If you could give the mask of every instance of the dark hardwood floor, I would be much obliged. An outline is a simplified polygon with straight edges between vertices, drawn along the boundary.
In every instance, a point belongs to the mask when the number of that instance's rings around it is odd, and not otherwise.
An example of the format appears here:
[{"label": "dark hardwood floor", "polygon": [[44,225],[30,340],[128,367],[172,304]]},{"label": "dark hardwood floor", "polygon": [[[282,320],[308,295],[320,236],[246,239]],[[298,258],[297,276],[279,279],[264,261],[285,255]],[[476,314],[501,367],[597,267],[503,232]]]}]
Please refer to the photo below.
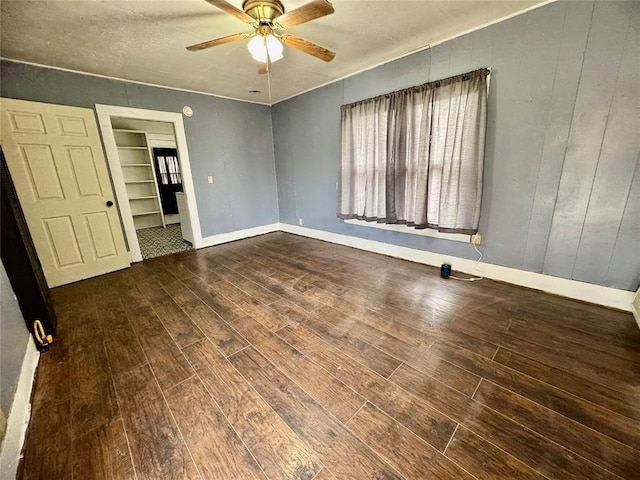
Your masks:
[{"label": "dark hardwood floor", "polygon": [[59,338],[50,352],[41,356],[20,476],[25,479],[640,479],[640,333],[631,315],[491,281],[468,283],[441,279],[437,269],[282,233],[274,233],[225,245],[148,260],[129,269],[53,290],[55,307],[59,317]]}]

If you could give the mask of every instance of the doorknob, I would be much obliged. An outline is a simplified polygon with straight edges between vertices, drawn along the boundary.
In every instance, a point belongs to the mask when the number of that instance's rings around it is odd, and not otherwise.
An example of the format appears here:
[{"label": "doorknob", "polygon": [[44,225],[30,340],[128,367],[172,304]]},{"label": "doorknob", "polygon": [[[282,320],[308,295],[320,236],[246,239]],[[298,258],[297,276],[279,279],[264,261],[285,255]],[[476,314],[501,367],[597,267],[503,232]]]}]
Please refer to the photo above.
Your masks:
[{"label": "doorknob", "polygon": [[106,206],[109,207],[113,206],[114,202],[113,204],[113,201],[110,200],[106,202]]}]

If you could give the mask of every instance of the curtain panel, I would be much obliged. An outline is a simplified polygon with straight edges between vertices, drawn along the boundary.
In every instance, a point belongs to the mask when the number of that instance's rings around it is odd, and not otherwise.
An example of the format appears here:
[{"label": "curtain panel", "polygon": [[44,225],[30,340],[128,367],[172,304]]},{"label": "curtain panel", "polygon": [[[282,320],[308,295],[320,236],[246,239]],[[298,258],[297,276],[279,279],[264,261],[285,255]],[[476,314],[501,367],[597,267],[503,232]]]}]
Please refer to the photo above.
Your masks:
[{"label": "curtain panel", "polygon": [[345,219],[357,219],[392,224],[404,224],[418,228],[435,228],[443,232],[473,234],[477,232],[480,213],[486,127],[487,80],[489,69],[480,69],[472,72],[372,98],[341,107],[341,145],[339,163],[338,217]]}]

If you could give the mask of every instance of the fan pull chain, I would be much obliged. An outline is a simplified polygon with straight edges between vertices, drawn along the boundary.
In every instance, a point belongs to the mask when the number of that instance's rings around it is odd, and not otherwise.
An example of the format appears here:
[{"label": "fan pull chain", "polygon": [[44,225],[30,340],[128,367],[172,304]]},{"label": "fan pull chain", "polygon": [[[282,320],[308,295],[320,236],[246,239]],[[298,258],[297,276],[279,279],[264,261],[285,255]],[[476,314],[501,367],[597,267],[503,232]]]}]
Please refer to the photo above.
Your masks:
[{"label": "fan pull chain", "polygon": [[271,84],[270,79],[270,73],[271,75],[270,68],[268,72],[267,71],[268,90],[269,106],[273,105],[272,104]]}]

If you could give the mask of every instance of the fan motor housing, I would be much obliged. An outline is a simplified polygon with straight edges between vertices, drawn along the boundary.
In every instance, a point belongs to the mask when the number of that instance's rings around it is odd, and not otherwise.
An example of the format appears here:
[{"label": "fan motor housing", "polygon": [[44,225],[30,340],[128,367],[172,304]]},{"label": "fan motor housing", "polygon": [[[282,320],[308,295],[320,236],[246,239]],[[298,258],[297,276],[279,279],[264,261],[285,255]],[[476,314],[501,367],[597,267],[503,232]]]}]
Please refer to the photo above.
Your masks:
[{"label": "fan motor housing", "polygon": [[280,1],[276,0],[245,0],[242,6],[244,12],[260,23],[272,23],[274,19],[278,17],[284,13],[284,7]]}]

